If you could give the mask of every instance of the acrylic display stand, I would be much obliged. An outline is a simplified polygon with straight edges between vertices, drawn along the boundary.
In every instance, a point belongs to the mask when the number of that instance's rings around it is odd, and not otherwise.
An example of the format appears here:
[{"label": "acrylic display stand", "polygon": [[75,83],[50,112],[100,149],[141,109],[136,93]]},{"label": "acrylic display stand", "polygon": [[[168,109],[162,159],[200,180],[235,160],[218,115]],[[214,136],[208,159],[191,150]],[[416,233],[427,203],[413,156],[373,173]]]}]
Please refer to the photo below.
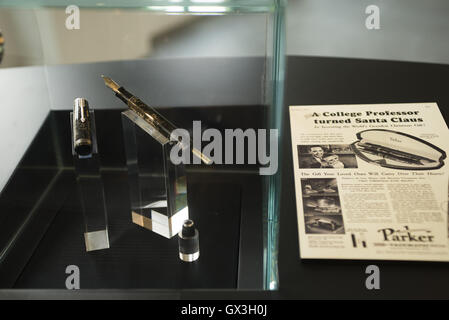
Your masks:
[{"label": "acrylic display stand", "polygon": [[[95,126],[95,115],[93,110],[89,110],[90,115],[92,138],[92,154],[85,156],[79,155],[75,152],[72,138],[72,152],[77,180],[78,191],[80,198],[84,218],[85,230],[84,234],[86,251],[91,251],[105,249],[109,248],[108,226],[103,183],[101,177]],[[71,126],[73,128],[72,115],[70,112]],[[70,131],[73,133],[73,129]]]},{"label": "acrylic display stand", "polygon": [[122,111],[122,122],[127,161],[131,206],[132,221],[136,224],[168,238],[172,237],[181,231],[183,223],[189,216],[187,201],[187,188],[184,164],[174,165],[170,160],[170,151],[174,144],[162,135],[157,129],[141,118],[132,110]]}]

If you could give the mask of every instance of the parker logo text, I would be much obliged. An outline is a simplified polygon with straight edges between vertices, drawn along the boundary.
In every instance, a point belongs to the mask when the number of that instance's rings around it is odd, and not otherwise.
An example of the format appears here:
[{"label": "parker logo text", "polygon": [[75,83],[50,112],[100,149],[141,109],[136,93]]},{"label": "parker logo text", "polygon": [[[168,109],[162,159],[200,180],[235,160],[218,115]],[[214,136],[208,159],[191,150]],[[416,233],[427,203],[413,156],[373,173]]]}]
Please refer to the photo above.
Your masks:
[{"label": "parker logo text", "polygon": [[404,229],[396,230],[392,228],[386,228],[378,230],[382,235],[384,241],[405,242],[433,242],[434,238],[430,230],[420,229],[411,230],[408,226],[404,226]]}]

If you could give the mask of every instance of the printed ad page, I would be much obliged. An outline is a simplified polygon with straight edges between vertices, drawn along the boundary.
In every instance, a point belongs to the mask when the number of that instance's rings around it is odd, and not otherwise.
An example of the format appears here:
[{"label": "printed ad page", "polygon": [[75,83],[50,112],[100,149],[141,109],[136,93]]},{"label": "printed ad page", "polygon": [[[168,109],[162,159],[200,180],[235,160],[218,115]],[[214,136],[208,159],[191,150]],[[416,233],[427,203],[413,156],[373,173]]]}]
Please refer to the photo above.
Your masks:
[{"label": "printed ad page", "polygon": [[448,129],[436,103],[411,103],[403,104],[308,106],[290,106],[291,131],[300,251],[301,258],[321,259],[361,259],[449,261],[448,182],[448,164],[449,138]]}]

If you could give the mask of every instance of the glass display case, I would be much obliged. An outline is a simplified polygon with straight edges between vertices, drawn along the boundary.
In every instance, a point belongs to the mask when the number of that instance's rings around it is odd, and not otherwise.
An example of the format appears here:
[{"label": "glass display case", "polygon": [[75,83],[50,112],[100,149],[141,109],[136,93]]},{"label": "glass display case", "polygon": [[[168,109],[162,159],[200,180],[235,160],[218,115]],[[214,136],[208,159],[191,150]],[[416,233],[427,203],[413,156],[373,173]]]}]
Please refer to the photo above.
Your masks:
[{"label": "glass display case", "polygon": [[[0,289],[66,289],[67,266],[76,265],[81,275],[80,289],[234,289],[273,290],[278,288],[277,261],[279,211],[282,116],[285,60],[284,0],[131,0],[0,1],[0,104],[3,116],[0,141],[2,165],[0,171]],[[79,188],[79,164],[72,154],[72,125],[73,100],[84,97],[95,116],[96,158],[95,185],[88,182],[91,177],[83,173],[83,188]],[[187,263],[179,258],[177,234],[186,218],[193,220],[200,235],[200,258]],[[100,208],[96,214],[107,218],[102,227],[109,242],[100,250],[87,250],[83,233],[88,233],[84,219],[86,208]],[[172,147],[177,143],[192,151],[179,168]],[[144,209],[164,217],[165,232],[155,232],[148,224],[159,225],[156,216],[144,215]],[[143,196],[166,201],[165,211],[144,205]],[[167,131],[167,122],[191,137],[184,140]],[[124,87],[108,89],[102,78],[104,74]],[[131,112],[133,98],[149,108],[142,112]],[[167,135],[163,141],[149,132],[152,127]],[[189,214],[177,215],[180,198]],[[89,191],[92,187],[101,197],[95,197]],[[212,161],[206,161],[198,153],[206,154]],[[119,95],[123,88],[130,95]]]}]

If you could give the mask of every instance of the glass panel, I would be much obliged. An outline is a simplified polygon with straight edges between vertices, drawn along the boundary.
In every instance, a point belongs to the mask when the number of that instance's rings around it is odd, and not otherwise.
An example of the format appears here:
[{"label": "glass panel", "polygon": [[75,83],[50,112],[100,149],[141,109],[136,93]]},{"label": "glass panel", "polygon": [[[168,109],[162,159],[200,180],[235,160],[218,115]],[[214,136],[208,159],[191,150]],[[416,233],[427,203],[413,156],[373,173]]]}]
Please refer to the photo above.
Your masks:
[{"label": "glass panel", "polygon": [[[234,289],[277,289],[277,244],[278,241],[280,168],[273,175],[260,175],[261,162],[249,163],[250,154],[243,155],[244,164],[237,164],[238,145],[234,145],[231,162],[226,161],[226,130],[277,129],[279,135],[271,141],[267,130],[266,150],[282,139],[282,102],[284,81],[284,0],[2,1],[0,4],[0,85],[6,88],[0,97],[8,121],[0,130],[1,137],[8,137],[12,132],[21,132],[11,139],[0,139],[0,145],[8,154],[1,155],[0,188],[0,271],[7,270],[7,263],[22,271],[8,277],[25,288],[39,288],[37,282],[26,282],[18,278],[20,274],[31,280],[35,271],[31,262],[44,264],[49,276],[45,287],[64,287],[64,282],[52,282],[50,275],[63,259],[51,244],[59,242],[74,244],[77,240],[74,230],[83,223],[69,214],[82,210],[82,204],[73,198],[78,164],[72,162],[68,121],[74,97],[84,96],[95,110],[99,151],[96,177],[103,176],[103,189],[100,180],[83,181],[82,192],[91,197],[96,192],[86,191],[89,188],[104,191],[104,211],[108,211],[110,249],[102,251],[102,265],[83,252],[84,256],[73,247],[73,259],[98,272],[104,266],[107,275],[89,283],[91,288],[234,288]],[[186,129],[194,139],[198,131],[201,148],[212,140],[203,140],[205,129],[215,129],[224,140],[216,152],[223,155],[221,163],[174,166],[169,160],[170,145],[161,145],[141,129],[121,118],[121,113],[128,107],[105,86],[101,75],[107,75],[173,122],[177,127]],[[203,278],[196,278],[178,258],[178,246],[167,239],[152,238],[130,222],[130,209],[151,218],[151,209],[144,204],[146,195],[160,195],[168,199],[168,211],[178,212],[185,207],[188,200],[190,216],[201,234],[201,257],[195,262]],[[131,259],[142,270],[160,263],[163,268],[192,278],[173,279],[162,274],[156,282],[146,282],[146,274],[123,269],[127,267],[115,258]],[[17,239],[34,244],[20,262],[12,259]],[[54,215],[33,219],[33,215],[50,202],[55,206]],[[36,179],[36,189],[28,190],[20,179]],[[19,209],[10,199],[21,199],[26,205]],[[280,151],[269,159],[282,163]],[[249,138],[243,138],[244,151],[248,152]],[[155,171],[164,173],[158,186]],[[0,276],[0,287],[9,286]],[[226,248],[217,256],[216,247]],[[152,176],[151,182],[146,185],[145,177]],[[40,230],[39,237],[28,230]],[[54,230],[66,230],[63,237]],[[195,129],[195,121],[200,121],[199,131]],[[145,206],[150,215],[142,214]]]}]

